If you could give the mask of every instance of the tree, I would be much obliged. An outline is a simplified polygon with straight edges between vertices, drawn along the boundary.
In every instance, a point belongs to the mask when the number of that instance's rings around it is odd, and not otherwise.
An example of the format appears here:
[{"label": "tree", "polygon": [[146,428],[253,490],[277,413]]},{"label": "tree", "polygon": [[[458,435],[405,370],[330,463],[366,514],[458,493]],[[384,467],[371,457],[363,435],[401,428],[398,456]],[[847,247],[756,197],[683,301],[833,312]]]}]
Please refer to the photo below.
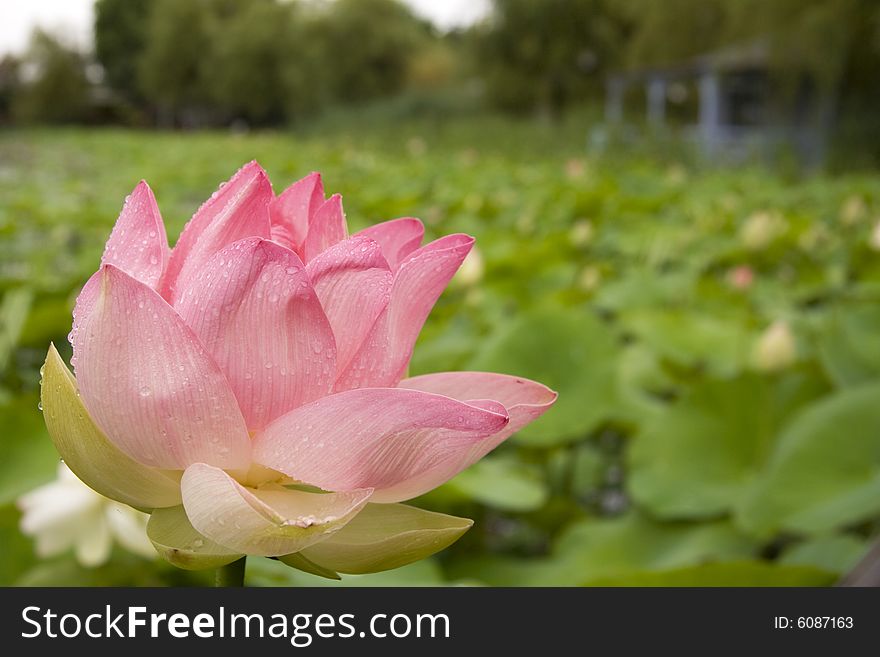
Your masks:
[{"label": "tree", "polygon": [[203,122],[209,95],[204,82],[204,68],[203,61],[210,45],[209,28],[211,6],[207,0],[156,0],[148,22],[146,37],[146,46],[137,64],[139,83],[145,97],[159,108],[163,123],[175,121],[186,124],[195,124]]},{"label": "tree", "polygon": [[316,59],[320,64],[324,90],[334,101],[355,102],[395,94],[405,86],[409,61],[431,32],[429,26],[415,17],[409,9],[396,0],[337,0],[330,3],[313,18],[308,30],[308,38],[314,45]]},{"label": "tree", "polygon": [[23,60],[22,68],[31,70],[28,81],[23,84],[13,100],[13,115],[15,119],[24,122],[55,123],[71,123],[85,120],[88,114],[90,85],[86,73],[86,61],[84,56],[72,48],[66,46],[57,39],[42,30],[36,30],[32,36],[28,50]]},{"label": "tree", "polygon": [[718,48],[729,38],[732,7],[737,4],[737,0],[726,2],[722,0],[666,0],[658,3],[651,0],[622,0],[619,6],[622,15],[630,27],[630,33],[622,58],[623,64],[638,66],[660,66],[679,63],[690,58]]},{"label": "tree", "polygon": [[130,102],[137,102],[143,99],[138,82],[138,61],[146,47],[147,31],[151,7],[154,3],[150,0],[97,0],[94,7],[95,15],[94,35],[95,39],[95,54],[104,71],[106,84],[122,98]]},{"label": "tree", "polygon": [[284,118],[288,93],[284,68],[295,64],[300,44],[293,32],[293,5],[280,4],[273,0],[255,0],[238,6],[216,16],[210,32],[210,50],[207,57],[209,71],[205,76],[205,84],[211,97],[223,114],[257,123],[278,122]]},{"label": "tree", "polygon": [[12,55],[5,55],[0,61],[0,125],[9,122],[12,114],[13,102],[20,90],[21,84],[21,78],[20,74],[21,64],[20,60],[16,57]]},{"label": "tree", "polygon": [[602,72],[608,69],[616,59],[617,45],[623,24],[612,3],[606,0],[544,0],[539,3],[532,0],[495,0],[493,13],[487,23],[476,28],[474,36],[476,60],[487,85],[490,101],[502,108],[517,111],[537,110],[544,115],[557,116],[570,102],[585,97],[599,86]]}]

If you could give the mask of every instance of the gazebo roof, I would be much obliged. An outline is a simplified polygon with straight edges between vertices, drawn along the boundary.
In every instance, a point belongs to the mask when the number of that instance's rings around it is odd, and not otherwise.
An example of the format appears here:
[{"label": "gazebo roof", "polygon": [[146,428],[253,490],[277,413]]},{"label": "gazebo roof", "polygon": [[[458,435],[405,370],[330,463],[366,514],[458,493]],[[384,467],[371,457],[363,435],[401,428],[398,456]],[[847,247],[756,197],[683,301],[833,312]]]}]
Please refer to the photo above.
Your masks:
[{"label": "gazebo roof", "polygon": [[654,78],[675,79],[695,77],[709,71],[732,71],[744,69],[766,67],[769,56],[769,50],[765,41],[756,41],[746,44],[740,44],[700,55],[678,63],[661,66],[650,66],[622,69],[609,74],[608,78],[629,82],[638,82]]}]

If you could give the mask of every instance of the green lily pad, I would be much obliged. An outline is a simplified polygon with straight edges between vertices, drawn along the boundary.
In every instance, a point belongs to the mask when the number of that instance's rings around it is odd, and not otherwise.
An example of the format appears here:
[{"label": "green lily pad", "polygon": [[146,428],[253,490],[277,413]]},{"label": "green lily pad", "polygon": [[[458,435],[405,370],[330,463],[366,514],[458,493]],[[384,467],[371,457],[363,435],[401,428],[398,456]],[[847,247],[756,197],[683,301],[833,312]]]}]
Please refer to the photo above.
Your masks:
[{"label": "green lily pad", "polygon": [[38,409],[39,400],[33,393],[10,399],[7,403],[0,403],[0,424],[3,428],[3,458],[0,462],[0,504],[4,505],[12,502],[22,494],[53,479],[56,474],[59,457],[46,431],[42,416]]},{"label": "green lily pad", "polygon": [[702,564],[656,572],[647,571],[614,577],[602,577],[586,582],[586,586],[672,587],[790,587],[799,586],[810,587],[830,585],[835,579],[835,573],[811,566],[795,565],[780,565],[757,561],[734,561],[736,562]]},{"label": "green lily pad", "polygon": [[621,321],[624,326],[631,331],[644,343],[666,358],[684,367],[703,368],[720,375],[732,375],[742,370],[746,365],[752,344],[751,334],[744,325],[744,321],[740,316],[724,317],[682,310],[646,309],[623,314]]},{"label": "green lily pad", "polygon": [[869,547],[868,542],[860,537],[848,534],[820,536],[803,541],[786,550],[779,559],[780,563],[790,565],[813,566],[839,575],[843,575],[853,569],[865,554]]},{"label": "green lily pad", "polygon": [[497,509],[522,512],[535,510],[543,506],[547,499],[548,492],[540,471],[527,463],[504,457],[489,457],[483,459],[462,472],[446,484],[467,497]]},{"label": "green lily pad", "polygon": [[659,523],[633,513],[623,517],[611,519],[590,519],[574,523],[560,537],[549,557],[525,559],[517,558],[481,557],[454,564],[449,570],[454,577],[476,579],[491,585],[556,586],[581,585],[601,578],[622,577],[645,572],[661,571],[713,561],[726,561],[752,557],[757,546],[754,541],[739,532],[728,522],[710,522],[693,525],[681,523]]},{"label": "green lily pad", "polygon": [[6,368],[13,350],[18,342],[34,297],[33,291],[27,288],[10,289],[3,295],[0,301],[0,373]]},{"label": "green lily pad", "polygon": [[622,414],[614,384],[619,349],[616,338],[608,326],[590,313],[576,309],[548,308],[519,315],[487,342],[482,350],[471,363],[469,369],[513,374],[538,381],[559,392],[559,398],[553,407],[538,420],[518,432],[517,439],[527,444],[546,446],[577,440],[586,436],[604,421]]},{"label": "green lily pad", "polygon": [[856,385],[880,377],[880,342],[877,338],[880,333],[880,309],[874,304],[839,310],[831,316],[819,340],[819,353],[822,364],[835,383],[840,386]]},{"label": "green lily pad", "polygon": [[661,517],[692,518],[715,516],[732,510],[742,500],[772,452],[779,428],[792,411],[822,393],[824,383],[808,374],[790,373],[779,379],[770,379],[747,373],[731,380],[711,380],[701,384],[657,417],[636,436],[629,454],[630,477],[629,489],[636,501]]},{"label": "green lily pad", "polygon": [[871,384],[842,390],[809,406],[787,426],[767,467],[740,509],[739,519],[743,526],[757,532],[767,533],[780,530],[811,534],[827,532],[875,517],[880,511],[880,384]]}]

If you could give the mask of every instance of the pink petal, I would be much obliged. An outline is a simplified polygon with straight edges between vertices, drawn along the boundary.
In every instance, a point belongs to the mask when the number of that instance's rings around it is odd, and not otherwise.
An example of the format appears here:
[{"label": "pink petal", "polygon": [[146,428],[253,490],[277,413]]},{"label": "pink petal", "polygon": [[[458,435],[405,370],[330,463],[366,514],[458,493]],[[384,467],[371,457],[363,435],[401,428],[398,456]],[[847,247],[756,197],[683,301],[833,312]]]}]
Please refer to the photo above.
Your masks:
[{"label": "pink petal", "polygon": [[87,283],[78,300],[71,340],[74,348],[77,380],[84,403],[96,423],[116,446],[140,463],[160,468],[181,469],[194,462],[204,462],[227,468],[245,468],[250,463],[250,443],[246,427],[234,396],[220,370],[204,347],[176,313],[155,291],[111,265],[105,265]]},{"label": "pink petal", "polygon": [[509,420],[502,404],[484,401],[468,403],[420,391],[389,388],[367,388],[334,394],[297,409],[278,419],[254,439],[254,461],[306,483],[330,490],[376,489],[374,501],[390,502],[407,498],[399,495],[388,497],[382,489],[401,489],[406,482],[448,460],[473,449],[475,444],[501,431]]},{"label": "pink petal", "polygon": [[304,263],[308,263],[323,251],[345,239],[348,234],[347,226],[342,204],[342,200],[340,194],[334,194],[317,209],[310,221],[307,237],[302,249]]},{"label": "pink petal", "polygon": [[[404,493],[411,496],[412,490],[417,490],[416,495],[433,489],[450,478],[450,472],[456,473],[475,463],[512,435],[539,417],[552,406],[558,394],[542,384],[523,378],[500,374],[480,372],[444,372],[403,379],[398,387],[442,395],[461,400],[480,398],[490,398],[504,405],[510,417],[509,423],[500,431],[487,439],[475,444],[470,451],[461,453],[434,469],[407,483]],[[384,491],[385,495],[401,494],[399,490]]]},{"label": "pink petal", "polygon": [[244,487],[222,470],[205,464],[197,463],[187,467],[180,482],[184,508],[191,523],[198,532],[224,547],[246,554],[268,556],[276,556],[296,552],[325,538],[340,529],[363,508],[372,493],[370,489],[339,493],[320,494],[286,489],[281,487],[256,489]]},{"label": "pink petal", "polygon": [[439,239],[417,250],[402,263],[393,282],[389,303],[374,325],[358,352],[338,378],[335,387],[337,391],[363,387],[394,387],[403,375],[410,360],[415,342],[427,316],[438,298],[472,247],[475,239],[465,234],[454,234]]},{"label": "pink petal", "polygon": [[550,408],[557,398],[557,393],[540,383],[519,377],[502,374],[483,372],[441,372],[403,379],[398,385],[399,388],[412,389],[441,395],[461,400],[490,398],[504,405],[510,416],[510,421],[503,432],[508,437],[538,417]]},{"label": "pink petal", "polygon": [[336,369],[336,350],[333,333],[304,267],[295,253],[273,242],[256,238],[248,238],[224,248],[202,267],[178,301],[178,311],[222,369],[238,401],[250,431],[258,430],[282,414],[328,393],[332,385]]},{"label": "pink petal", "polygon": [[342,370],[358,349],[377,318],[388,302],[393,277],[377,243],[369,238],[356,236],[339,243],[323,252],[310,262],[306,269],[332,327],[337,349],[337,370]]},{"label": "pink petal", "polygon": [[270,182],[264,170],[254,161],[243,167],[206,202],[202,205],[185,227],[172,252],[162,289],[164,297],[175,306],[183,287],[187,286],[188,282],[219,249],[239,240],[251,236],[270,238],[269,204],[274,198]]},{"label": "pink petal", "polygon": [[420,219],[407,217],[384,222],[369,227],[357,233],[356,235],[368,237],[379,243],[383,253],[392,271],[396,271],[403,260],[419,247],[424,236],[424,227]]},{"label": "pink petal", "polygon": [[121,269],[133,277],[151,287],[156,288],[168,263],[169,250],[165,228],[152,191],[145,181],[141,181],[127,198],[104,250],[101,264],[111,264]]},{"label": "pink petal", "polygon": [[295,251],[299,252],[306,239],[310,220],[314,213],[324,202],[324,191],[320,173],[314,172],[304,178],[292,184],[270,203],[269,209],[271,221],[271,236],[273,240]]}]

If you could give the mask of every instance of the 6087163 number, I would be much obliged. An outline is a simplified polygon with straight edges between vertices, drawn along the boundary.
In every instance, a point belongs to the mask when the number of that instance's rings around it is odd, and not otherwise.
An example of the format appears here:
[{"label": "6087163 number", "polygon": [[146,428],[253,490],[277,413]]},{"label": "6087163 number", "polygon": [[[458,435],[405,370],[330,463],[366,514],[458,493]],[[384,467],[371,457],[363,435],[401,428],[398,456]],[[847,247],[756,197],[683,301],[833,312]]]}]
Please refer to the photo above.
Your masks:
[{"label": "6087163 number", "polygon": [[808,616],[806,617],[798,617],[797,624],[798,628],[805,629],[822,629],[826,628],[837,629],[848,629],[853,627],[853,617],[817,616]]},{"label": "6087163 number", "polygon": [[774,629],[788,629],[792,628],[805,629],[851,629],[854,625],[853,617],[833,616],[802,616],[795,619],[783,616],[778,616],[774,618]]}]

